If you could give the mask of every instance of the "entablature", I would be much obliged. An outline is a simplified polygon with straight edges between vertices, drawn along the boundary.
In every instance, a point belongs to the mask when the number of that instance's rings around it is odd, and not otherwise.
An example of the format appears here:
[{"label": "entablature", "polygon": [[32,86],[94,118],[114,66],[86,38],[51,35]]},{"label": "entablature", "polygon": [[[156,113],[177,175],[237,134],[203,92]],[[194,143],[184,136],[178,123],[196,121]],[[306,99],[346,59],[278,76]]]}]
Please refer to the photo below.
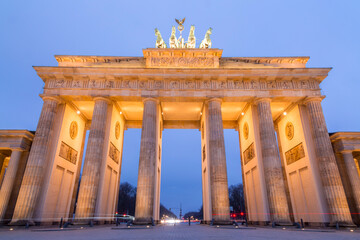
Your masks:
[{"label": "entablature", "polygon": [[335,132],[337,133],[333,133],[330,135],[330,139],[333,145],[335,152],[339,153],[343,151],[360,151],[360,132]]},{"label": "entablature", "polygon": [[312,90],[320,90],[319,85],[321,81],[325,78],[330,70],[329,68],[280,69],[210,69],[206,70],[202,69],[184,69],[180,71],[176,69],[128,69],[96,68],[43,67],[34,67],[38,74],[45,81],[45,89],[86,89],[149,90],[182,90],[189,91],[193,90],[197,91],[230,90],[301,90],[305,89]]}]

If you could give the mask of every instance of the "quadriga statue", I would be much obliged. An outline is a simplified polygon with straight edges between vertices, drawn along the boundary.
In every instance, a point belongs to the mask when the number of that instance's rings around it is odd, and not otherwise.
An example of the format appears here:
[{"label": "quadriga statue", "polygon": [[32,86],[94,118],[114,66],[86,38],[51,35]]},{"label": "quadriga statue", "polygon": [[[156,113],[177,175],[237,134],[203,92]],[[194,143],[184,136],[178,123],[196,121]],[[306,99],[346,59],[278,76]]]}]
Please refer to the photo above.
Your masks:
[{"label": "quadriga statue", "polygon": [[176,29],[174,25],[172,28],[172,32],[170,38],[169,37],[169,42],[170,48],[178,48],[178,41],[175,34],[176,34]]},{"label": "quadriga statue", "polygon": [[212,44],[211,41],[210,36],[212,33],[212,28],[210,27],[207,31],[204,38],[201,43],[199,47],[200,48],[211,48]]},{"label": "quadriga statue", "polygon": [[155,36],[157,36],[156,44],[156,48],[167,48],[167,46],[162,37],[159,30],[156,27],[155,29]]},{"label": "quadriga statue", "polygon": [[194,33],[195,31],[195,27],[193,24],[190,29],[190,32],[188,37],[188,41],[185,45],[186,48],[195,48],[196,46],[196,38]]}]

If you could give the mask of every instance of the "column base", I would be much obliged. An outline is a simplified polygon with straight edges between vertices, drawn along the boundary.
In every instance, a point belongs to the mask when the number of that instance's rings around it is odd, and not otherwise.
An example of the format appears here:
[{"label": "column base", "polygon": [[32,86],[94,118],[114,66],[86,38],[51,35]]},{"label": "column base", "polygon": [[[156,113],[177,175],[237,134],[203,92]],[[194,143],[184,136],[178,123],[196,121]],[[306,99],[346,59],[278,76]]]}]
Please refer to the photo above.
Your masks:
[{"label": "column base", "polygon": [[212,223],[212,225],[232,225],[233,223],[233,221],[229,220],[215,220],[212,222],[210,222],[210,224]]},{"label": "column base", "polygon": [[337,227],[337,225],[340,227],[355,227],[357,226],[353,223],[345,222],[332,222],[327,226],[332,227]]},{"label": "column base", "polygon": [[136,219],[136,217],[134,221],[133,220],[133,225],[152,225],[154,224],[155,226],[155,221],[151,218],[140,218]]},{"label": "column base", "polygon": [[7,225],[12,226],[34,226],[36,225],[34,221],[30,220],[14,220],[16,221],[12,221]]}]

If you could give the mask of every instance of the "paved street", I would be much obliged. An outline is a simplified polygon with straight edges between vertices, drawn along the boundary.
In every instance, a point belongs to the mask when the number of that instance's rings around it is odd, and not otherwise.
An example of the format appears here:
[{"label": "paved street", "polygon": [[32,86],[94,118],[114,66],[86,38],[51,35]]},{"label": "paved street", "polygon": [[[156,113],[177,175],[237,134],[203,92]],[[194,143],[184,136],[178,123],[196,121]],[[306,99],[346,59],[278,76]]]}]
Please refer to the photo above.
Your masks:
[{"label": "paved street", "polygon": [[229,239],[274,239],[278,240],[285,239],[299,240],[310,239],[340,239],[344,240],[349,239],[353,240],[360,239],[360,231],[358,230],[351,232],[348,230],[342,230],[338,231],[332,230],[324,230],[324,232],[313,230],[297,230],[293,228],[289,228],[285,229],[279,228],[274,229],[270,228],[249,228],[219,227],[219,228],[201,225],[195,225],[189,226],[185,225],[169,226],[157,226],[152,228],[140,227],[133,227],[129,229],[123,225],[117,229],[113,226],[96,226],[92,228],[86,227],[82,229],[61,230],[54,228],[32,228],[28,230],[15,228],[11,232],[8,227],[0,227],[0,239],[7,239],[5,240],[16,239],[37,240],[48,239],[52,240],[63,239],[70,240],[75,239],[79,240],[104,239],[108,240],[115,239],[195,239],[199,240],[204,239],[208,240],[215,239],[220,239],[224,240]]}]

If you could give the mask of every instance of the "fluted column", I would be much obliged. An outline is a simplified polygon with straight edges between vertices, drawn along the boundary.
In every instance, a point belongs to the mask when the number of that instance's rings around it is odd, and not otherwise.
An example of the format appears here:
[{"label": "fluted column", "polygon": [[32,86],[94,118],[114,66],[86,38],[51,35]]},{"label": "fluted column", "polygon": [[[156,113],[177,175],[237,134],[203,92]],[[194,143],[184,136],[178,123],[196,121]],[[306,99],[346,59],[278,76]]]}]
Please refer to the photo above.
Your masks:
[{"label": "fluted column", "polygon": [[51,146],[51,135],[59,102],[58,99],[51,97],[43,97],[44,103],[32,145],[22,182],[11,224],[23,224],[30,221],[31,222],[40,191],[44,174],[44,168],[46,164],[48,152]]},{"label": "fluted column", "polygon": [[316,157],[325,195],[326,201],[327,201],[330,213],[331,224],[335,224],[338,222],[345,225],[350,224],[352,225],[352,219],[350,213],[349,208],[339,172],[327,128],[321,105],[321,98],[308,98],[305,102],[310,119],[312,135],[313,137]]},{"label": "fluted column", "polygon": [[75,215],[77,220],[82,221],[90,220],[94,215],[98,190],[101,165],[103,156],[105,137],[106,125],[109,100],[101,97],[94,98],[95,104],[93,112],[86,152],[83,171],[82,173],[78,198]]},{"label": "fluted column", "polygon": [[352,194],[357,210],[358,214],[360,211],[360,179],[357,168],[355,162],[352,152],[353,151],[341,151],[347,172],[347,173],[350,183],[352,190]]},{"label": "fluted column", "polygon": [[214,220],[214,222],[221,223],[226,223],[230,222],[229,196],[228,189],[227,174],[226,163],[225,148],[222,117],[221,110],[221,99],[212,99],[207,102],[205,106],[207,111],[206,114],[206,118],[208,129],[208,144],[209,154],[208,159],[210,166],[210,183],[211,189],[212,217]]},{"label": "fluted column", "polygon": [[7,156],[4,154],[0,153],[0,187],[2,183],[3,178],[2,180],[3,177],[2,174],[2,169],[5,159]]},{"label": "fluted column", "polygon": [[256,100],[257,107],[260,138],[260,142],[266,187],[270,213],[272,221],[278,223],[286,223],[290,222],[289,211],[286,194],[281,164],[279,157],[277,144],[270,103],[272,99],[264,98]]},{"label": "fluted column", "polygon": [[0,221],[3,220],[9,201],[12,192],[18,169],[19,164],[22,154],[22,150],[18,150],[16,149],[12,150],[11,156],[3,182],[1,186],[0,193]]},{"label": "fluted column", "polygon": [[156,99],[149,98],[144,100],[144,108],[143,113],[142,128],[140,152],[139,165],[137,189],[136,201],[135,216],[135,222],[139,224],[143,224],[150,223],[153,215],[154,196],[155,184],[155,166],[157,146],[157,126],[158,116],[157,111],[158,107],[158,103]]}]

